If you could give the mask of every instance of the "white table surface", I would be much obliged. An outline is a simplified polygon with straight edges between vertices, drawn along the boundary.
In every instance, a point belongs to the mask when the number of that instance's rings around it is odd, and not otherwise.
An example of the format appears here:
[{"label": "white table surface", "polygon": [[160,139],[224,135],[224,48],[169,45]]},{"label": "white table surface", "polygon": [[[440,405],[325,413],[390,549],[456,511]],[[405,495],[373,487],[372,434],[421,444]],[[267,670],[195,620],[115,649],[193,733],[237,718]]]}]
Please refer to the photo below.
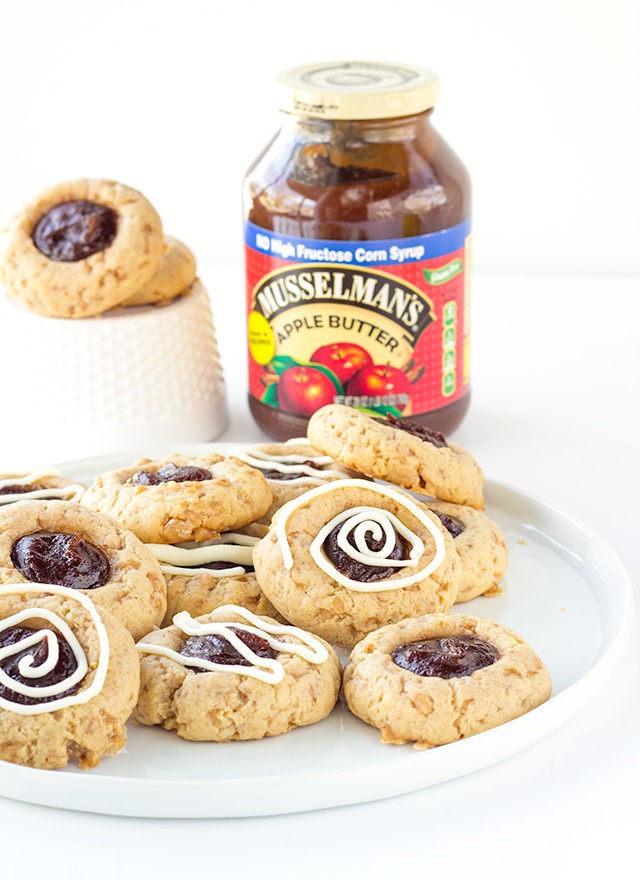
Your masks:
[{"label": "white table surface", "polygon": [[[412,876],[523,877],[545,874],[551,878],[609,876],[636,858],[640,780],[640,627],[635,620],[631,642],[617,671],[593,702],[569,723],[527,751],[480,772],[416,793],[366,805],[272,818],[216,820],[140,820],[66,812],[0,798],[0,861],[3,877],[47,868],[47,878],[132,876],[189,878],[197,870],[204,877],[281,878],[303,869],[307,877],[396,877],[409,869]],[[532,492],[573,513],[609,541],[624,560],[636,584],[640,582],[639,479],[640,377],[640,286],[638,278],[477,276],[474,281],[472,407],[454,439],[474,453],[487,475]],[[219,440],[261,440],[245,405],[245,365],[242,269],[202,272],[210,289],[229,393],[231,425]],[[8,457],[19,453],[19,418],[5,414],[2,448]],[[22,343],[5,339],[18,355]]]}]

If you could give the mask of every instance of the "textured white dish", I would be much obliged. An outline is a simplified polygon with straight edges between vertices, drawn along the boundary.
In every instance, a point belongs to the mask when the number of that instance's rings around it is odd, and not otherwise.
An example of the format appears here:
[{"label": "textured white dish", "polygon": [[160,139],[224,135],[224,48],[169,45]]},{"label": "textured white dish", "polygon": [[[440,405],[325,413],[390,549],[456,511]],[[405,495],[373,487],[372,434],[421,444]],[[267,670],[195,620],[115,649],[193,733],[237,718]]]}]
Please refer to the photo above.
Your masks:
[{"label": "textured white dish", "polygon": [[[168,444],[178,446],[190,439],[206,441],[219,436],[228,424],[226,392],[208,293],[200,282],[195,283],[191,295],[179,298],[162,307],[136,307],[115,310],[96,319],[51,319],[33,313],[0,291],[0,324],[13,337],[28,340],[28,347],[40,369],[25,371],[19,382],[7,380],[3,384],[3,400],[8,412],[20,412],[21,444],[14,449],[11,462],[3,461],[3,468],[30,469],[42,449],[42,425],[47,425],[47,447],[52,457],[91,455],[96,448],[116,450],[145,447],[160,435]],[[4,377],[14,376],[9,346],[0,346],[0,372]],[[38,407],[24,407],[25,399],[38,399]]]},{"label": "textured white dish", "polygon": [[[489,480],[486,485],[487,511],[504,530],[510,545],[510,563],[500,596],[478,599],[452,609],[494,619],[518,631],[538,652],[550,670],[554,685],[551,700],[527,715],[469,739],[427,751],[379,744],[378,733],[338,706],[325,722],[259,742],[219,744],[190,743],[165,730],[129,725],[129,741],[124,751],[92,770],[41,771],[0,762],[0,793],[4,796],[38,804],[114,815],[183,818],[269,815],[365,802],[409,792],[470,773],[520,752],[561,725],[591,699],[616,662],[630,631],[633,606],[631,585],[623,565],[609,545],[570,515],[527,493]],[[95,474],[129,463],[137,456],[120,454],[58,465],[65,475],[82,482],[89,482]],[[184,450],[223,449],[230,444],[188,447]]]}]

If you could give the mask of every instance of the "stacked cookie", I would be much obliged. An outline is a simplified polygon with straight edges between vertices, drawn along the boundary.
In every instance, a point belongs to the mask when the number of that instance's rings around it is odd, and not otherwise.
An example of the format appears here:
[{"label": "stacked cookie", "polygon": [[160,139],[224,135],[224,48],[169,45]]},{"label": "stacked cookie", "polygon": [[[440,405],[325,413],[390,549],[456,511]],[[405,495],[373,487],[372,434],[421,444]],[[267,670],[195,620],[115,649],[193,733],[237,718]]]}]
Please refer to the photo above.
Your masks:
[{"label": "stacked cookie", "polygon": [[[117,451],[141,448],[159,436],[173,444],[210,441],[225,428],[228,420],[224,381],[208,292],[197,273],[195,257],[183,243],[165,234],[159,214],[144,195],[124,184],[102,179],[82,179],[56,185],[38,196],[10,220],[0,236],[0,322],[11,338],[30,340],[29,364],[18,381],[5,387],[7,410],[19,412],[25,455],[40,455],[41,424],[48,424],[48,453],[55,458],[82,458],[102,449]],[[14,369],[15,355],[10,345],[0,350],[0,371]],[[29,399],[38,399],[38,407],[23,405]]]},{"label": "stacked cookie", "polygon": [[36,313],[54,318],[86,318],[102,314],[115,307],[164,303],[187,291],[196,278],[195,259],[187,247],[179,241],[164,234],[160,217],[150,202],[139,192],[123,184],[104,179],[80,179],[59,184],[43,192],[12,218],[4,232],[0,266],[0,277],[10,294]]},{"label": "stacked cookie", "polygon": [[[41,767],[63,766],[73,756],[87,767],[122,747],[128,716],[145,725],[161,725],[186,739],[222,742],[270,737],[324,719],[336,704],[341,685],[348,710],[380,730],[384,743],[412,742],[425,748],[469,736],[519,716],[549,698],[550,675],[536,654],[517,634],[491,621],[450,611],[455,603],[496,591],[507,564],[507,544],[499,529],[483,512],[483,476],[473,456],[436,433],[407,421],[373,419],[345,407],[329,406],[310,420],[308,436],[287,443],[235,448],[227,458],[216,453],[143,460],[99,477],[86,491],[50,470],[0,476],[0,758]],[[352,650],[344,674],[334,646]],[[123,690],[113,689],[119,675]]]}]

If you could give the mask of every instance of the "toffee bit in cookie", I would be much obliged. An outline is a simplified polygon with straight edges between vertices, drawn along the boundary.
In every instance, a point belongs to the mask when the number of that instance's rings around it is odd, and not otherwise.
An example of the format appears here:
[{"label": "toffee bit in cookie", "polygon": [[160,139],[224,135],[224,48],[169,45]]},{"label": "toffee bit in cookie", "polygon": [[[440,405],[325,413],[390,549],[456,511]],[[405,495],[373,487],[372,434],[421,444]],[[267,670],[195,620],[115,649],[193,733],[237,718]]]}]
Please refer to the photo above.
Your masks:
[{"label": "toffee bit in cookie", "polygon": [[108,248],[112,243],[117,233],[118,217],[115,211],[108,206],[85,200],[75,200],[59,204],[49,210],[37,223],[32,235],[33,241],[38,250],[53,261],[60,262],[73,262],[82,260]]},{"label": "toffee bit in cookie", "polygon": [[10,555],[12,563],[29,581],[37,583],[50,583],[74,589],[88,590],[103,586],[111,577],[111,567],[109,561],[103,552],[78,534],[72,534],[42,531],[23,536],[14,542]]},{"label": "toffee bit in cookie", "polygon": [[444,527],[454,539],[464,532],[466,527],[460,520],[443,512],[436,510],[430,508],[430,512],[437,516]]},{"label": "toffee bit in cookie", "polygon": [[[2,662],[2,670],[10,679],[26,686],[40,688],[52,686],[68,679],[78,668],[76,657],[67,642],[55,634],[58,650],[58,661],[51,671],[39,677],[24,677],[20,672],[20,666],[23,658],[31,657],[31,668],[35,671],[45,663],[49,656],[49,643],[44,637],[37,643],[5,658]],[[25,695],[12,689],[8,685],[0,683],[0,697],[8,701],[24,705],[35,705],[61,699],[76,693],[82,682],[78,683],[61,694],[57,693],[49,696],[38,697]],[[36,631],[21,627],[10,627],[0,633],[0,649],[16,645],[32,637]]]},{"label": "toffee bit in cookie", "polygon": [[35,484],[18,484],[6,485],[0,488],[0,495],[25,494],[36,491],[44,490],[46,487],[37,483]]},{"label": "toffee bit in cookie", "polygon": [[391,414],[387,414],[386,418],[377,418],[376,421],[406,432],[426,442],[430,443],[436,447],[441,448],[448,446],[446,439],[443,434],[427,427],[407,419],[399,419]]},{"label": "toffee bit in cookie", "polygon": [[419,640],[398,646],[390,655],[396,665],[418,675],[426,677],[437,677],[447,679],[467,676],[478,670],[491,665],[499,659],[499,653],[493,645],[477,636],[469,635],[461,635],[433,639]]},{"label": "toffee bit in cookie", "polygon": [[148,471],[142,470],[135,473],[131,478],[131,482],[141,485],[145,485],[150,486],[168,482],[186,482],[195,481],[200,482],[211,480],[213,475],[208,469],[197,467],[185,466],[179,467],[172,463],[168,463],[162,467],[157,471]]},{"label": "toffee bit in cookie", "polygon": [[[338,537],[344,525],[339,523],[327,536],[322,546],[324,552],[337,570],[352,580],[364,583],[379,581],[392,576],[402,570],[399,567],[368,565],[351,558],[338,544]],[[408,542],[394,529],[396,540],[395,545],[386,558],[395,560],[407,559],[411,551]],[[384,536],[379,540],[374,540],[369,532],[366,536],[366,546],[375,553],[381,550],[385,542]],[[348,543],[357,550],[352,531],[347,538]]]},{"label": "toffee bit in cookie", "polygon": [[[215,634],[209,634],[201,636],[191,636],[182,643],[178,650],[181,655],[224,665],[231,665],[252,666],[251,662],[244,657],[224,636]],[[277,653],[266,640],[253,633],[238,629],[232,628],[235,635],[259,657],[273,659],[277,658]],[[208,670],[192,666],[195,672],[207,672]]]},{"label": "toffee bit in cookie", "polygon": [[[275,469],[261,469],[264,476],[267,480],[283,481],[292,480],[307,476],[308,475],[301,471],[300,472],[284,473]],[[320,471],[324,470],[324,466],[319,466],[311,460],[306,460],[300,463],[301,465],[320,472]]]}]

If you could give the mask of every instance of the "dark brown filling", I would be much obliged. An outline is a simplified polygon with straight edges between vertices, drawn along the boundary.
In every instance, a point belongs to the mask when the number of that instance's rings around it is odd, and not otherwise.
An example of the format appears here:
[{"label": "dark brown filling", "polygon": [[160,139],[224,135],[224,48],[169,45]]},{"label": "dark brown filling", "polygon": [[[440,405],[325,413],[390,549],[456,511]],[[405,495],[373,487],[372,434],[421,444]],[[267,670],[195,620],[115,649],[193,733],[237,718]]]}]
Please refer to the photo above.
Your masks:
[{"label": "dark brown filling", "polygon": [[81,260],[106,249],[111,245],[117,233],[118,215],[110,207],[85,200],[73,200],[56,205],[40,218],[34,229],[32,236],[35,245],[39,251],[52,260],[60,262],[73,262]]},{"label": "dark brown filling", "polygon": [[430,443],[436,447],[441,448],[448,446],[446,439],[443,434],[427,427],[406,419],[399,419],[388,413],[386,418],[380,418],[374,419],[377,421],[388,426],[398,429],[417,437],[422,440]]},{"label": "dark brown filling", "polygon": [[438,517],[442,524],[454,539],[464,532],[466,527],[460,520],[445,513],[437,510],[430,509],[431,512]]},{"label": "dark brown filling", "polygon": [[38,583],[49,583],[76,589],[86,590],[101,587],[108,581],[111,575],[110,563],[104,553],[79,534],[74,534],[40,531],[18,538],[11,549],[11,562],[28,580]]},{"label": "dark brown filling", "polygon": [[[328,535],[323,543],[323,551],[337,570],[352,580],[360,582],[374,582],[387,578],[400,571],[399,567],[368,565],[354,560],[338,546],[338,536],[344,525],[339,523]],[[387,558],[396,560],[408,558],[410,551],[409,543],[400,535],[394,529],[396,540],[395,546]],[[384,538],[380,540],[374,540],[369,532],[365,539],[367,547],[374,552],[381,550],[385,542]],[[356,549],[352,531],[347,537],[347,542]]]},{"label": "dark brown filling", "polygon": [[[274,469],[263,469],[263,474],[267,480],[282,481],[293,480],[302,477],[309,476],[302,471],[298,472],[284,473]],[[320,472],[325,467],[316,465],[312,460],[306,460],[300,464]]]},{"label": "dark brown filling", "polygon": [[[65,680],[77,670],[77,661],[69,645],[56,635],[59,652],[58,662],[49,673],[40,678],[24,678],[19,671],[19,664],[22,658],[28,655],[32,655],[34,670],[48,659],[48,649],[46,640],[42,640],[35,645],[6,658],[2,663],[2,669],[9,678],[24,685],[40,688],[50,686]],[[0,696],[6,700],[23,705],[35,705],[59,699],[76,693],[80,686],[80,681],[77,685],[62,693],[52,696],[35,697],[23,695],[0,683]],[[18,627],[11,627],[0,634],[0,648],[14,645],[31,636],[35,630]]]},{"label": "dark brown filling", "polygon": [[467,676],[478,670],[493,664],[498,660],[499,654],[496,648],[488,642],[476,636],[470,635],[462,635],[416,641],[398,646],[391,655],[395,664],[418,675],[426,677],[437,677],[447,679]]},{"label": "dark brown filling", "polygon": [[211,480],[213,475],[208,469],[198,467],[184,466],[179,467],[172,463],[168,463],[156,471],[148,471],[142,470],[135,473],[131,478],[131,482],[142,485],[149,486],[167,482],[173,482],[204,481]]},{"label": "dark brown filling", "polygon": [[224,569],[241,567],[245,573],[250,572],[254,572],[255,568],[253,566],[227,561],[215,561],[204,564],[191,566],[183,566],[181,567],[192,569],[224,570]]},{"label": "dark brown filling", "polygon": [[[225,665],[231,665],[252,666],[251,662],[242,656],[223,635],[212,634],[200,636],[191,636],[180,645],[178,652],[185,657],[195,658]],[[238,629],[232,628],[236,636],[259,657],[272,659],[276,659],[277,653],[266,640],[253,633]],[[192,666],[195,672],[207,672],[208,670]]]},{"label": "dark brown filling", "polygon": [[47,488],[40,484],[13,484],[11,485],[5,485],[4,487],[0,487],[0,495],[21,494],[25,494]]}]

